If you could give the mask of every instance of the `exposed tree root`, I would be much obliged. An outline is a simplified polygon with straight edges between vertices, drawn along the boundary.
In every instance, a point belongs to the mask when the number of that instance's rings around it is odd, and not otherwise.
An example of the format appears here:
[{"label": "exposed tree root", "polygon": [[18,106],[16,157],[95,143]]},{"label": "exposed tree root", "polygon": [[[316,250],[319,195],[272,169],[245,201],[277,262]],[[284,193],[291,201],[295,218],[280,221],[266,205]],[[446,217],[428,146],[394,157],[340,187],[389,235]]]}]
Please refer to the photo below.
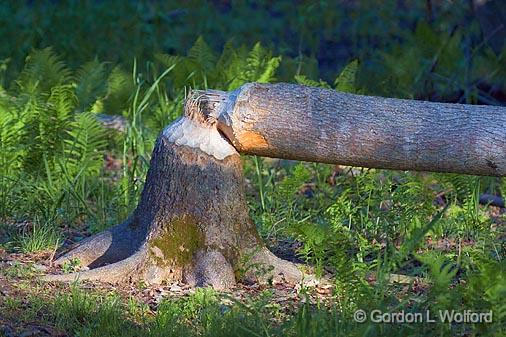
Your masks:
[{"label": "exposed tree root", "polygon": [[212,250],[207,252],[202,251],[198,252],[194,258],[195,263],[193,267],[186,272],[184,276],[184,281],[192,286],[201,287],[210,286],[217,290],[224,290],[232,288],[236,283],[236,279],[233,267],[219,251]]},{"label": "exposed tree root", "polygon": [[60,281],[89,280],[111,282],[142,280],[148,283],[160,283],[164,281],[181,281],[196,286],[210,286],[221,290],[233,287],[237,281],[242,279],[252,282],[267,282],[271,280],[280,282],[299,283],[304,276],[295,264],[278,258],[264,246],[249,216],[245,193],[241,159],[237,152],[220,134],[212,117],[201,113],[199,104],[191,100],[186,105],[185,117],[168,126],[157,140],[145,184],[138,207],[127,221],[85,240],[72,250],[56,260],[59,265],[77,258],[82,266],[91,269],[71,274],[45,276],[45,281]]},{"label": "exposed tree root", "polygon": [[131,278],[136,278],[140,270],[143,270],[147,254],[146,247],[143,246],[140,250],[129,257],[112,264],[85,271],[66,274],[62,274],[46,275],[42,280],[50,282],[56,281],[59,282],[71,282],[79,280],[84,281],[84,280],[97,281],[116,283],[125,281]]},{"label": "exposed tree root", "polygon": [[[111,264],[105,265],[89,270],[65,274],[46,275],[42,280],[50,282],[97,281],[112,283],[117,283],[142,279],[146,282],[155,284],[168,279],[177,274],[174,267],[161,268],[149,258],[147,245],[142,245],[140,249],[131,256]],[[238,271],[238,266],[234,267],[219,251],[211,250],[209,251],[198,251],[193,258],[194,263],[190,266],[186,266],[177,277],[171,278],[179,279],[193,286],[202,287],[210,286],[218,290],[224,290],[232,288],[236,283],[236,278]],[[300,283],[305,277],[300,267],[293,263],[279,258],[266,248],[262,247],[253,256],[249,257],[249,261],[244,261],[245,271],[240,280],[250,283],[265,283],[269,282],[295,284]],[[77,258],[81,256],[90,257],[86,254],[80,255],[73,250],[61,257],[59,261],[67,261],[68,257]],[[93,246],[86,241],[87,250],[82,249],[78,252],[88,252]]]},{"label": "exposed tree root", "polygon": [[280,282],[284,282],[293,284],[301,282],[303,278],[302,266],[298,266],[294,263],[282,259],[276,256],[265,247],[261,247],[252,257],[250,262],[246,262],[246,265],[252,266],[251,270],[247,270],[245,276],[245,280],[251,282],[258,282],[263,283],[271,280],[278,283]]},{"label": "exposed tree root", "polygon": [[78,260],[80,265],[85,267],[94,268],[117,262],[130,256],[142,245],[145,238],[145,231],[132,225],[132,218],[130,218],[118,225],[112,227],[102,232],[85,239],[67,253],[55,260],[55,265],[62,265],[73,260]]}]

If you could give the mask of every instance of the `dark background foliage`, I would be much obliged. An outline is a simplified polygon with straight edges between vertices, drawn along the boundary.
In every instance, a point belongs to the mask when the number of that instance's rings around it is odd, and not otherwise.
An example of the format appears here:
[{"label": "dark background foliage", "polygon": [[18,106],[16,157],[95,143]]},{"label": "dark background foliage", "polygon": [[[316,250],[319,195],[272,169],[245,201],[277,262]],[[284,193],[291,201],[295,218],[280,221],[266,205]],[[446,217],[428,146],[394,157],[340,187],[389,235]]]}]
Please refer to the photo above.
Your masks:
[{"label": "dark background foliage", "polygon": [[51,46],[71,67],[76,67],[96,57],[101,61],[124,64],[128,69],[135,57],[141,62],[152,59],[154,53],[185,54],[200,35],[216,52],[230,39],[235,46],[244,45],[250,46],[259,41],[276,54],[284,55],[278,75],[278,80],[291,81],[294,74],[303,74],[311,78],[332,82],[343,66],[353,59],[360,59],[359,83],[371,93],[438,100],[495,103],[504,102],[504,55],[501,51],[504,44],[505,9],[498,0],[478,6],[482,1],[380,1],[376,0],[346,1],[125,1],[118,0],[100,1],[84,0],[80,1],[5,1],[0,4],[0,59],[10,59],[8,80],[14,78],[30,50]]},{"label": "dark background foliage", "polygon": [[[391,171],[249,157],[243,157],[250,213],[266,245],[285,258],[296,259],[314,268],[316,275],[329,274],[333,286],[326,289],[326,305],[311,300],[321,289],[289,289],[295,303],[292,309],[278,304],[279,293],[266,287],[259,296],[233,301],[211,291],[199,291],[178,301],[158,296],[154,306],[152,292],[171,293],[171,285],[146,289],[146,284],[137,284],[127,300],[124,293],[91,292],[77,284],[59,291],[37,282],[56,251],[124,220],[135,207],[148,169],[153,144],[159,132],[181,114],[184,97],[189,88],[234,89],[247,82],[293,82],[354,93],[471,104],[506,105],[506,7],[502,1],[387,0],[337,1],[203,1],[57,0],[51,1],[1,1],[0,11],[0,336],[14,334],[3,328],[18,325],[20,335],[26,334],[27,322],[33,322],[81,336],[225,336],[299,336],[393,336],[419,335],[460,336],[503,335],[506,330],[506,217],[504,209],[478,203],[481,194],[506,195],[506,180],[490,177]],[[352,319],[356,309],[419,312],[443,310],[494,312],[493,324],[399,324],[357,323]],[[63,266],[62,273],[80,270],[79,260]]]}]

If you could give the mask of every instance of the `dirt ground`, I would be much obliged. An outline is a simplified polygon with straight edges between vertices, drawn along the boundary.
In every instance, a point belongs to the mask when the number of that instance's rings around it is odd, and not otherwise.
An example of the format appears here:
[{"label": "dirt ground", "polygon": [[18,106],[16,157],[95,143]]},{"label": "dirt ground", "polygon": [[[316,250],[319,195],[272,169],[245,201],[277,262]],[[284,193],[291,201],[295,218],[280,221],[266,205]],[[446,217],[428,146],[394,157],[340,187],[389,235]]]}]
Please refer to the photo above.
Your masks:
[{"label": "dirt ground", "polygon": [[[67,334],[48,323],[50,315],[41,303],[47,302],[62,292],[69,291],[70,284],[48,283],[38,280],[40,276],[55,269],[50,264],[52,256],[51,252],[35,254],[13,254],[0,249],[0,336],[4,337],[21,336],[67,336]],[[222,302],[231,304],[233,300],[242,301],[256,297],[264,290],[269,289],[273,294],[272,301],[278,304],[286,314],[294,311],[298,305],[308,300],[312,302],[329,303],[335,299],[332,293],[333,286],[329,283],[322,282],[321,284],[308,284],[307,292],[301,293],[301,286],[288,286],[284,284],[261,285],[257,284],[239,284],[233,289],[224,293],[220,293]],[[151,286],[135,284],[117,284],[82,282],[79,287],[88,291],[101,294],[117,294],[126,301],[132,298],[147,305],[151,314],[155,314],[158,304],[164,299],[171,298],[176,299],[183,298],[191,295],[196,291],[187,285],[179,283]]]}]

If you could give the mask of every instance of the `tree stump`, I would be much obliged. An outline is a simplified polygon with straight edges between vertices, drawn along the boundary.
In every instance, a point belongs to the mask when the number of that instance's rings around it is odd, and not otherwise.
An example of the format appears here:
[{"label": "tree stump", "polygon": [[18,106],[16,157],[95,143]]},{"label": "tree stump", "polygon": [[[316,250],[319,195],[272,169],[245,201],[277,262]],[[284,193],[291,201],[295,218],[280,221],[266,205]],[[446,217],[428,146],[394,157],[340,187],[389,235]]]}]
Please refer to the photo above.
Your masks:
[{"label": "tree stump", "polygon": [[248,214],[241,158],[235,149],[218,133],[216,120],[203,113],[203,106],[211,102],[194,92],[186,102],[184,116],[166,128],[157,139],[141,199],[136,209],[127,221],[108,230],[86,239],[74,249],[56,260],[59,265],[74,259],[79,259],[80,265],[91,269],[76,273],[45,276],[46,281],[96,280],[110,282],[134,281],[142,279],[148,283],[156,284],[166,281],[182,281],[194,286],[211,286],[218,290],[232,287],[240,279],[251,282],[272,280],[293,283],[301,281],[302,273],[295,264],[277,258],[263,244]]},{"label": "tree stump", "polygon": [[57,260],[59,264],[77,258],[92,270],[68,275],[48,275],[45,280],[72,280],[76,278],[109,281],[143,279],[153,284],[168,280],[181,280],[196,285],[210,285],[221,290],[233,285],[237,279],[255,280],[255,275],[262,274],[263,279],[283,279],[288,282],[299,282],[303,275],[295,265],[276,257],[263,245],[247,212],[241,161],[238,152],[269,157],[377,168],[430,171],[497,176],[506,176],[506,109],[502,107],[439,103],[356,95],[292,84],[262,84],[252,83],[231,92],[209,90],[194,93],[186,100],[184,116],[166,128],[157,140],[143,192],[138,207],[126,222],[86,240],[76,248]]}]

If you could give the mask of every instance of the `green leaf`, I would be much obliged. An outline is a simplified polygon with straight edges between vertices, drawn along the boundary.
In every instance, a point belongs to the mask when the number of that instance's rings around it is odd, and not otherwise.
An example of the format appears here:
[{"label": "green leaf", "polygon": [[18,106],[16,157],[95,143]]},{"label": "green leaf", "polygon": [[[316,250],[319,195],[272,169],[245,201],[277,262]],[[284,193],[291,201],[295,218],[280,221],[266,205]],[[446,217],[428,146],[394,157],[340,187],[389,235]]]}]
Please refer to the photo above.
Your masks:
[{"label": "green leaf", "polygon": [[85,176],[98,173],[102,167],[103,159],[103,151],[106,145],[106,137],[104,129],[98,122],[94,114],[90,112],[76,114],[74,121],[70,124],[70,130],[67,132],[69,137],[65,141],[65,162],[67,170],[72,177],[78,174]]},{"label": "green leaf", "polygon": [[79,103],[78,110],[83,111],[87,109],[98,99],[106,95],[107,90],[107,86],[105,64],[100,62],[96,58],[95,60],[88,62],[79,68],[76,75],[76,95]]},{"label": "green leaf", "polygon": [[334,82],[335,88],[338,91],[352,93],[357,93],[356,82],[356,75],[358,67],[358,60],[353,60],[343,69]]},{"label": "green leaf", "polygon": [[109,114],[120,114],[127,108],[133,92],[135,92],[135,87],[130,74],[124,71],[118,66],[113,69],[107,81],[107,93],[103,101],[103,112]]},{"label": "green leaf", "polygon": [[306,85],[307,86],[318,87],[327,89],[331,89],[330,85],[326,82],[322,80],[316,81],[308,78],[304,75],[295,75],[294,79],[295,79],[298,84]]},{"label": "green leaf", "polygon": [[19,79],[17,82],[22,92],[26,91],[31,92],[35,90],[40,93],[48,93],[52,87],[68,83],[71,77],[70,71],[56,54],[52,50],[51,48],[47,48],[40,50],[35,50],[27,57],[25,67],[21,74]]},{"label": "green leaf", "polygon": [[200,36],[195,43],[190,49],[188,53],[188,59],[192,64],[195,67],[204,73],[208,73],[214,68],[216,61],[216,57],[213,51],[207,44],[204,39]]}]

